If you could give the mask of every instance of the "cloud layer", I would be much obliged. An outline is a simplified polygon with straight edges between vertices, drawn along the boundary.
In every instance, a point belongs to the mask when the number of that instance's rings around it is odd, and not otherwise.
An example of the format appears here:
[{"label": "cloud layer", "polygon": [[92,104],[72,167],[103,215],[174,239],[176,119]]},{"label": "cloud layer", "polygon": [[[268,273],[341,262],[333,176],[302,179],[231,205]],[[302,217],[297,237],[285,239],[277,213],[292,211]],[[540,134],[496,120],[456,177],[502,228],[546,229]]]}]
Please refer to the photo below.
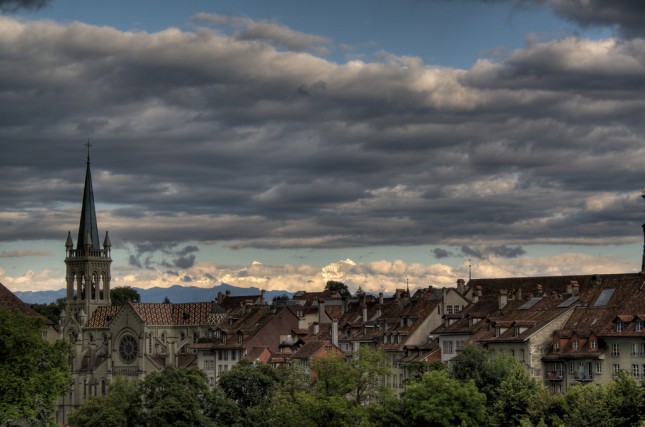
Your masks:
[{"label": "cloud layer", "polygon": [[[434,252],[437,259],[460,254],[478,258],[499,257],[514,263],[526,254],[523,246],[537,243],[599,245],[630,243],[640,240],[641,203],[638,190],[644,182],[645,41],[632,23],[632,15],[643,16],[640,3],[581,2],[575,11],[565,2],[544,0],[557,12],[581,24],[618,25],[627,36],[595,40],[572,37],[546,42],[528,41],[525,47],[495,61],[483,57],[467,70],[426,65],[418,58],[383,53],[373,60],[336,63],[324,58],[330,41],[269,22],[207,14],[194,16],[199,27],[190,31],[171,28],[157,33],[129,32],[83,24],[20,20],[0,15],[0,135],[2,178],[0,189],[0,242],[28,239],[64,239],[66,229],[76,230],[84,169],[83,143],[91,137],[94,188],[99,207],[101,232],[108,228],[114,245],[129,252],[132,267],[190,271],[198,265],[197,249],[180,242],[223,242],[233,248],[332,248],[413,245],[445,245]],[[166,257],[153,265],[145,256],[147,243],[166,250]],[[213,270],[213,277],[223,280],[227,274]]]}]

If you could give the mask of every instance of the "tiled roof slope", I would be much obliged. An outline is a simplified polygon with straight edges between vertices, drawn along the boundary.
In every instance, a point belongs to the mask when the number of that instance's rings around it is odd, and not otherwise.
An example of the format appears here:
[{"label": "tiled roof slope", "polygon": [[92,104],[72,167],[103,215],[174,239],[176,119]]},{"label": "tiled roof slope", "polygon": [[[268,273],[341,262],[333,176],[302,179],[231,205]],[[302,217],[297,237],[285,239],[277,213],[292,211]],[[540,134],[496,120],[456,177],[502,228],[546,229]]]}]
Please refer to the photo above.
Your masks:
[{"label": "tiled roof slope", "polygon": [[19,312],[27,316],[34,317],[41,317],[46,324],[53,324],[53,322],[35,311],[28,305],[21,300],[1,283],[0,284],[0,307]]},{"label": "tiled roof slope", "polygon": [[[132,306],[139,316],[150,325],[217,325],[225,315],[221,314],[219,308],[215,302],[184,303],[177,304],[167,303],[140,303],[132,304]],[[103,328],[107,328],[112,318],[114,318],[121,308],[120,306],[99,306],[86,326],[88,327]]]}]

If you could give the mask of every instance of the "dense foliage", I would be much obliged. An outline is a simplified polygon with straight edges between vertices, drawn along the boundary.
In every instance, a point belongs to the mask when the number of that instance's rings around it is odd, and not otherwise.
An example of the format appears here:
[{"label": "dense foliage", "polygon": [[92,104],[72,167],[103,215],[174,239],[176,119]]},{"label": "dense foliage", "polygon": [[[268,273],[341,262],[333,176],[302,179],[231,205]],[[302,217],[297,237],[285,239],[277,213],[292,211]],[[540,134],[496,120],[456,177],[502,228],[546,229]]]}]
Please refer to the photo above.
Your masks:
[{"label": "dense foliage", "polygon": [[9,425],[14,422],[21,420],[30,424],[55,425],[55,405],[57,397],[69,390],[72,379],[67,360],[72,351],[68,343],[60,341],[50,345],[43,337],[43,323],[40,318],[28,317],[23,314],[0,308],[0,425]]},{"label": "dense foliage", "polygon": [[132,303],[141,303],[141,298],[139,292],[135,289],[129,286],[125,286],[121,287],[114,287],[110,292],[111,305],[122,306],[129,302]]},{"label": "dense foliage", "polygon": [[390,372],[385,354],[363,346],[352,358],[334,352],[312,360],[308,365],[290,364],[275,369],[265,365],[242,361],[230,371],[223,373],[218,384],[210,389],[201,371],[170,368],[149,376],[139,384],[123,379],[114,379],[106,396],[91,399],[71,417],[70,426],[158,426],[162,425],[315,427],[320,426],[532,426],[638,426],[645,418],[645,385],[637,384],[629,375],[621,373],[608,385],[575,385],[565,394],[552,394],[528,374],[522,366],[510,358],[489,358],[484,350],[474,347],[466,348],[448,368],[440,363],[416,363],[410,366],[414,373],[399,398],[383,385],[382,377]]}]

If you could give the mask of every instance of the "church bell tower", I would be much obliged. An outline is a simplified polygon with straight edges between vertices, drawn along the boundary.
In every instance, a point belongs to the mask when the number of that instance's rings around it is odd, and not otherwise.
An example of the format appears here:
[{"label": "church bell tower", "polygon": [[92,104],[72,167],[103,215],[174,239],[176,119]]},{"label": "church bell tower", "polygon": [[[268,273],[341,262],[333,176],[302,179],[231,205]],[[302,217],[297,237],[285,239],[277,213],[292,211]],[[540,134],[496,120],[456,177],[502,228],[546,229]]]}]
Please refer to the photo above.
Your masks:
[{"label": "church bell tower", "polygon": [[106,232],[102,248],[100,247],[90,168],[89,141],[83,199],[76,248],[74,248],[71,232],[68,232],[66,243],[66,305],[65,312],[60,315],[65,335],[77,335],[99,306],[110,305],[111,256],[111,245],[108,233]]}]

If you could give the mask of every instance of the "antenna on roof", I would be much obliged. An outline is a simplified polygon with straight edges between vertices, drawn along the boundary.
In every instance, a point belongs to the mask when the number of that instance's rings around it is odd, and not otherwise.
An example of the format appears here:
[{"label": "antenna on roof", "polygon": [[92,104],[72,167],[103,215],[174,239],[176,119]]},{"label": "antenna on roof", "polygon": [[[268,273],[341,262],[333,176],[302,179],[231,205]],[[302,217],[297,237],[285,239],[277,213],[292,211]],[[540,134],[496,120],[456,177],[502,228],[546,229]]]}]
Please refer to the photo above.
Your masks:
[{"label": "antenna on roof", "polygon": [[[641,272],[642,274],[645,273],[645,222],[642,226],[644,237],[643,254],[642,259]],[[644,189],[643,187],[641,196],[645,201],[645,188]]]}]

